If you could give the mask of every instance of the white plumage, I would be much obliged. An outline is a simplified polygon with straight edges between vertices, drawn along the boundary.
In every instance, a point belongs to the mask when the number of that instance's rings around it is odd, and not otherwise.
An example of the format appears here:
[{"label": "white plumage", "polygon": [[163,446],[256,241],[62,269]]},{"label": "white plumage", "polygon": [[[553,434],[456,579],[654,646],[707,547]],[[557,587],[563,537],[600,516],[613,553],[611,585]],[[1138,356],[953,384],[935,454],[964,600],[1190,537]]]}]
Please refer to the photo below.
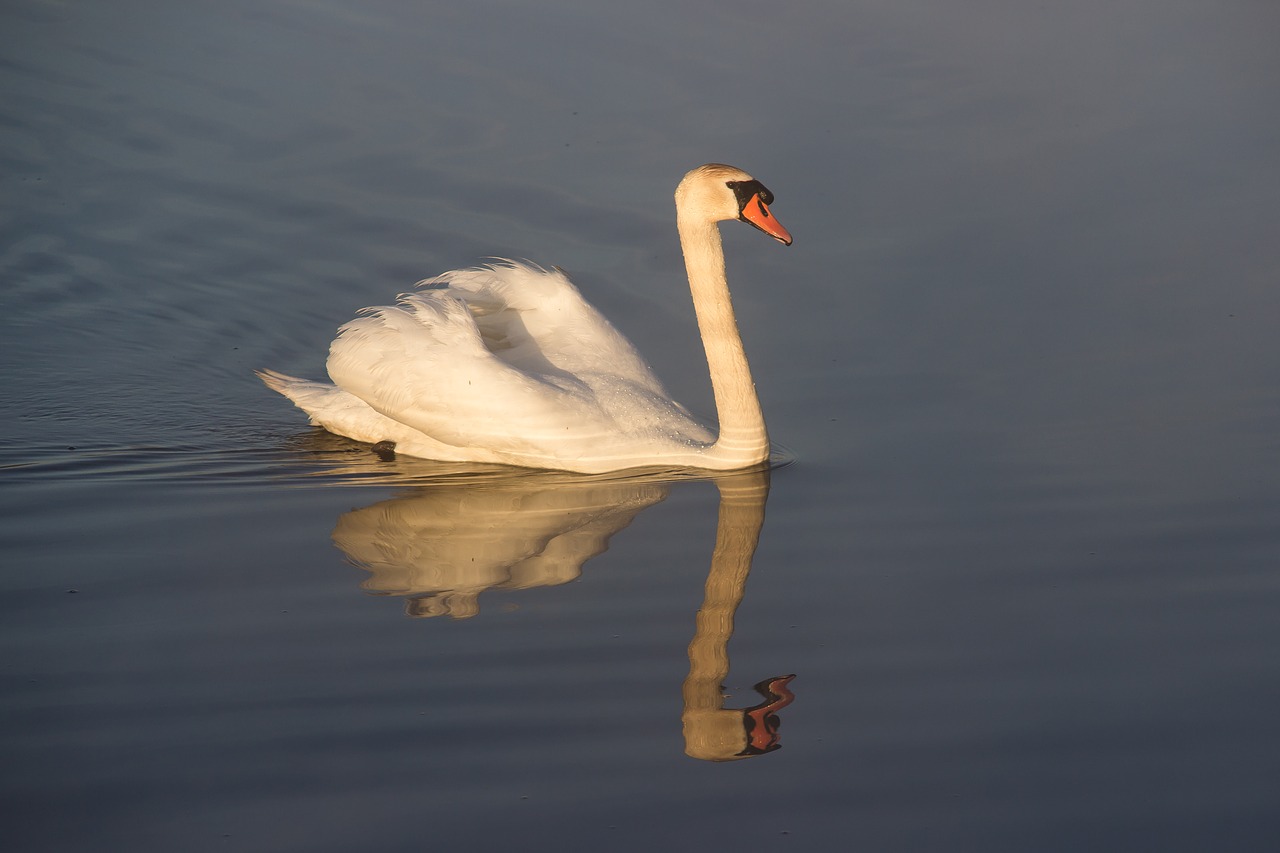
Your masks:
[{"label": "white plumage", "polygon": [[768,457],[768,440],[729,300],[716,221],[741,217],[787,244],[791,236],[767,213],[768,191],[740,170],[713,164],[689,172],[676,192],[678,222],[721,421],[721,438],[671,398],[632,344],[587,301],[563,273],[513,261],[452,272],[422,282],[394,306],[370,308],[340,329],[326,364],[333,384],[304,380],[271,371],[258,372],[265,383],[289,398],[325,429],[363,442],[394,442],[396,452],[436,460],[495,463],[590,472],[654,465],[726,469],[755,465]]}]

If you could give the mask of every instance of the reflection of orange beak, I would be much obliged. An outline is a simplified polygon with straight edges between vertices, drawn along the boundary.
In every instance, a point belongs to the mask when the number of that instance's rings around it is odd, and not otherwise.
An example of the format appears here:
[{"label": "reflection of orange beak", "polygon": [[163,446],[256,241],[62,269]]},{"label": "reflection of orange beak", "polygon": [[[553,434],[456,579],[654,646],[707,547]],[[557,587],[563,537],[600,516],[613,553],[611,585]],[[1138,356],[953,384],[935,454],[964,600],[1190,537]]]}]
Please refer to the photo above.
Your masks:
[{"label": "reflection of orange beak", "polygon": [[787,686],[795,676],[789,675],[762,681],[754,687],[767,701],[743,711],[748,738],[748,747],[744,752],[751,754],[761,754],[780,748],[779,737],[780,720],[776,713],[794,700],[794,696]]},{"label": "reflection of orange beak", "polygon": [[743,219],[786,245],[791,245],[792,238],[788,230],[779,223],[771,214],[757,192],[743,207],[741,213]]}]

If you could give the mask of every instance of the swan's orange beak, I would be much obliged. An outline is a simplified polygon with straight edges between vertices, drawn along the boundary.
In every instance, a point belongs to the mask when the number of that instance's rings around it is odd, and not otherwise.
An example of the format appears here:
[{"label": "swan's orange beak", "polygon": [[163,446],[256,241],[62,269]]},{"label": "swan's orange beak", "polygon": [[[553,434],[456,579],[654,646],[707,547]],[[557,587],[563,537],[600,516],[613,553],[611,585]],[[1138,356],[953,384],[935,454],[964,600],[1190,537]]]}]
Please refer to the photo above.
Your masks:
[{"label": "swan's orange beak", "polygon": [[788,230],[779,223],[771,214],[759,193],[755,193],[741,209],[741,216],[743,220],[749,223],[786,245],[791,245],[792,238]]}]

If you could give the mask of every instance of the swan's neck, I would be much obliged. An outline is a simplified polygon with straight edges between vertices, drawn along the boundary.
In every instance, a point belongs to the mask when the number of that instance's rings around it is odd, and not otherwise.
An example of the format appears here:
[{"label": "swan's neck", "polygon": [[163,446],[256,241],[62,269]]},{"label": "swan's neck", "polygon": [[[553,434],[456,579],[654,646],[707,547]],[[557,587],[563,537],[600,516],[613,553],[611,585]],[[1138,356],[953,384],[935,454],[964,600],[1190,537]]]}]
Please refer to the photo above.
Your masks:
[{"label": "swan's neck", "polygon": [[678,227],[699,329],[705,349],[719,422],[719,434],[715,445],[707,451],[707,459],[724,468],[746,467],[767,460],[769,453],[769,439],[735,316],[727,283],[720,233],[716,222],[678,215]]}]

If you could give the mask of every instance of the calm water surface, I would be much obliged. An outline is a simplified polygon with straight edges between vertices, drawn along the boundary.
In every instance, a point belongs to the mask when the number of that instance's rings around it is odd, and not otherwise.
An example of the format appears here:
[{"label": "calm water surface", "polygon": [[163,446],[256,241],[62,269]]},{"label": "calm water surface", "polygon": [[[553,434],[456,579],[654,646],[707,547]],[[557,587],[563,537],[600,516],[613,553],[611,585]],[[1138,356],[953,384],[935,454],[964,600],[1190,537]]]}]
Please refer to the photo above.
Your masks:
[{"label": "calm water surface", "polygon": [[[1279,18],[1270,4],[1086,0],[1061,8],[997,2],[660,3],[624,9],[566,0],[538,4],[18,2],[0,11],[0,358],[7,404],[0,422],[0,775],[4,850],[725,850],[763,843],[798,850],[1271,850],[1280,832],[1280,301],[1276,201],[1280,196]],[[575,477],[381,461],[365,448],[318,432],[250,373],[264,366],[318,378],[335,327],[429,275],[502,255],[561,265],[643,350],[677,397],[704,413],[712,407],[674,232],[670,192],[685,169],[713,159],[743,166],[769,185],[796,245],[784,250],[744,228],[725,228],[735,301],[772,433],[795,460],[765,478]]]}]

